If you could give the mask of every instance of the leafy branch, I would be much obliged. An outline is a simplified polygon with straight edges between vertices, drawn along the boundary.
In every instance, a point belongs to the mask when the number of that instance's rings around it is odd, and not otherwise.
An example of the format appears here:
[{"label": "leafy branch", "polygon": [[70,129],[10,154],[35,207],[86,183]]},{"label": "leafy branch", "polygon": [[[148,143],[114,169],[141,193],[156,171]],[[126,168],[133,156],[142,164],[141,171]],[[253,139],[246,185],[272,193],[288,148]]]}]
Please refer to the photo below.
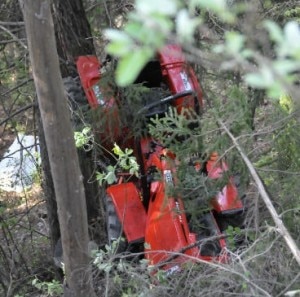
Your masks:
[{"label": "leafy branch", "polygon": [[115,165],[110,165],[106,167],[106,172],[97,172],[96,174],[96,178],[100,185],[101,185],[105,182],[110,185],[118,181],[117,175],[119,170],[124,170],[129,173],[129,176],[133,176],[133,175],[137,177],[139,176],[139,166],[136,160],[135,156],[132,156],[134,150],[126,148],[123,150],[115,143],[114,145],[113,152],[116,157],[116,161],[117,161]]}]

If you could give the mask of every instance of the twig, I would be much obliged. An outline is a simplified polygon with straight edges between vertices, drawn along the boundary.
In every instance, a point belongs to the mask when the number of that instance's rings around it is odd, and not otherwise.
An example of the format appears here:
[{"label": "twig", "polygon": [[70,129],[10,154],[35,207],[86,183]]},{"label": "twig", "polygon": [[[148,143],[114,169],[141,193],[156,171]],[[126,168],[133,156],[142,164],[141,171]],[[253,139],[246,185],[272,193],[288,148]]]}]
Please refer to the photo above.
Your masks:
[{"label": "twig", "polygon": [[0,21],[0,25],[5,26],[24,26],[24,22],[6,22]]},{"label": "twig", "polygon": [[269,196],[261,179],[255,169],[253,165],[239,144],[237,140],[234,136],[229,130],[226,126],[223,121],[219,120],[217,121],[230,138],[239,152],[249,171],[258,188],[259,193],[267,207],[277,227],[277,231],[282,235],[288,247],[294,256],[294,257],[300,266],[300,251],[297,246],[296,243],[285,226],[272,203],[272,202]]},{"label": "twig", "polygon": [[283,290],[275,297],[280,297],[284,295],[284,293],[286,293],[292,286],[300,277],[300,273],[298,273],[290,283],[290,284],[285,287],[284,290]]},{"label": "twig", "polygon": [[11,89],[8,90],[3,93],[0,94],[0,96],[1,98],[5,96],[19,88],[23,86],[24,85],[25,85],[30,82],[34,80],[31,78],[29,79],[27,79]]},{"label": "twig", "polygon": [[11,153],[2,157],[0,160],[8,158],[14,155],[15,153],[20,152],[24,150],[31,149],[29,148],[35,147],[40,143],[36,142],[34,144],[27,146],[23,146],[20,142],[19,145],[20,143],[22,147],[19,149],[15,151],[14,151]]},{"label": "twig", "polygon": [[[265,295],[265,296],[272,297],[269,293],[262,288],[260,287],[245,274],[239,272],[235,270],[229,269],[231,268],[227,265],[223,265],[219,263],[215,262],[210,262],[197,257],[179,253],[177,252],[172,252],[172,254],[176,257],[180,256],[184,256],[185,258],[195,262],[204,264],[216,269],[220,270],[225,271],[234,275],[236,275],[245,281],[250,285],[252,286]],[[167,252],[165,251],[153,251],[156,252]],[[155,268],[157,267],[156,265]]]},{"label": "twig", "polygon": [[1,25],[0,24],[0,29],[1,29],[8,34],[15,40],[25,49],[27,50],[27,45],[25,45],[25,43],[21,41],[18,37],[9,30],[3,26]]},{"label": "twig", "polygon": [[33,107],[37,106],[37,104],[33,103],[34,104],[30,104],[25,106],[13,113],[5,119],[0,122],[0,126],[2,125],[11,119],[15,116]]},{"label": "twig", "polygon": [[25,39],[19,39],[18,41],[14,39],[9,39],[11,40],[0,41],[0,44],[7,44],[17,42],[20,40],[27,40]]}]

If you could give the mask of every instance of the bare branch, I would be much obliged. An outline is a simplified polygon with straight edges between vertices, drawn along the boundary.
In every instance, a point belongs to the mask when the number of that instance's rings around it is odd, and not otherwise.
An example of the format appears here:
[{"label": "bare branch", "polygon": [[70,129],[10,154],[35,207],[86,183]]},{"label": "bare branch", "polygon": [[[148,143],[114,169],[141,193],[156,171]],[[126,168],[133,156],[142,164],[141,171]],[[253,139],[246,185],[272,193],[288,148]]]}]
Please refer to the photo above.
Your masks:
[{"label": "bare branch", "polygon": [[18,37],[9,30],[3,26],[1,25],[0,24],[0,29],[1,29],[11,36],[13,39],[14,40],[20,44],[23,48],[27,50],[27,45],[25,45],[25,43],[21,41]]},{"label": "bare branch", "polygon": [[0,93],[0,98],[1,98],[16,90],[21,87],[34,80],[32,78],[28,78],[30,79],[27,79],[14,87],[8,90],[1,94]]},{"label": "bare branch", "polygon": [[20,109],[10,115],[5,119],[0,122],[0,126],[5,123],[11,119],[15,116],[33,107],[37,106],[37,104],[30,104],[28,105],[27,105]]},{"label": "bare branch", "polygon": [[239,152],[249,171],[258,188],[260,194],[270,213],[277,227],[277,231],[281,234],[297,262],[300,266],[300,251],[296,244],[296,243],[285,226],[272,203],[272,202],[260,177],[256,171],[253,165],[239,144],[237,140],[233,134],[229,130],[226,126],[223,121],[219,120],[217,121],[230,138]]},{"label": "bare branch", "polygon": [[6,22],[0,21],[0,25],[3,26],[24,26],[24,22]]}]

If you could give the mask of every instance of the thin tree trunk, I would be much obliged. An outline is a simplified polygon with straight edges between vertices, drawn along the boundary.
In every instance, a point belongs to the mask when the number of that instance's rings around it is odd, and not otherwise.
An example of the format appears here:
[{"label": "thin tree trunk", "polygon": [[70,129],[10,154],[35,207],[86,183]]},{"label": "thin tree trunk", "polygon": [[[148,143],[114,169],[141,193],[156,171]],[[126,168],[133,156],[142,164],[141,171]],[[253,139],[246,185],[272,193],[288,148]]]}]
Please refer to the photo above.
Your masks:
[{"label": "thin tree trunk", "polygon": [[[57,213],[57,205],[55,197],[56,197],[52,178],[48,152],[46,144],[43,126],[41,117],[39,112],[38,115],[38,129],[39,135],[38,133],[39,140],[41,159],[43,177],[42,175],[42,186],[44,194],[46,198],[47,204],[46,202],[47,208],[47,215],[49,226],[49,230],[51,242],[51,250],[54,251],[56,244],[60,237],[59,223]],[[50,174],[44,174],[48,172]]]},{"label": "thin tree trunk", "polygon": [[65,295],[77,297],[95,296],[92,285],[88,266],[89,262],[88,251],[88,227],[83,183],[71,125],[60,72],[55,40],[53,22],[51,14],[49,0],[20,0],[24,10],[24,18],[33,73],[45,135],[49,156],[50,164],[57,201],[59,219],[64,257],[66,280],[68,287]]}]

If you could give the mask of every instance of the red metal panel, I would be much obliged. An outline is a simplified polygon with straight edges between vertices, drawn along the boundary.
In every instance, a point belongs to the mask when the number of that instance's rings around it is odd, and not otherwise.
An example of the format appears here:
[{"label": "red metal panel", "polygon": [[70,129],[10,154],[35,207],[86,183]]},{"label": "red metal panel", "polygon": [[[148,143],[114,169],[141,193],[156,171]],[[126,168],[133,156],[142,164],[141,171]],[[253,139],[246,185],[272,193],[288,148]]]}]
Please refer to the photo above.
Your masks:
[{"label": "red metal panel", "polygon": [[96,56],[79,56],[76,61],[77,68],[81,81],[84,90],[88,100],[92,108],[96,108],[99,104],[95,93],[93,89],[93,87],[100,79],[100,74],[99,70],[100,68],[100,64]]},{"label": "red metal panel", "polygon": [[93,109],[100,107],[99,112],[94,114],[94,116],[99,117],[99,127],[96,126],[96,129],[99,129],[99,133],[102,143],[107,149],[111,149],[114,142],[121,142],[123,132],[121,126],[121,122],[119,118],[119,110],[114,97],[113,96],[113,91],[107,86],[104,88],[99,85],[100,77],[100,64],[96,56],[79,56],[76,61],[77,69],[80,77],[81,83],[89,103]]},{"label": "red metal panel", "polygon": [[236,187],[231,180],[217,195],[215,198],[213,198],[211,203],[214,209],[218,212],[234,211],[243,210],[243,204],[238,194],[237,188]]},{"label": "red metal panel", "polygon": [[170,256],[172,252],[177,252],[189,244],[189,239],[186,235],[185,228],[187,225],[185,215],[172,197],[165,197],[165,193],[163,189],[163,184],[161,183],[153,203],[150,203],[148,211],[145,239],[146,245],[146,258],[149,259],[151,264],[156,264],[165,260]]},{"label": "red metal panel", "polygon": [[136,187],[133,183],[127,183],[125,184],[121,184],[115,185],[108,187],[106,191],[113,201],[116,209],[117,214],[122,224],[124,232],[129,243],[137,241],[143,239],[145,235],[146,217],[146,213],[141,201],[140,193],[138,191]]},{"label": "red metal panel", "polygon": [[[243,204],[238,194],[237,188],[235,186],[232,178],[230,178],[227,185],[212,199],[211,204],[214,210],[218,212],[232,211],[237,210],[243,210]],[[217,179],[222,178],[223,174],[229,170],[227,164],[223,161],[219,161],[219,155],[215,152],[211,154],[210,159],[206,164],[206,168],[208,173],[208,177],[212,179]]]},{"label": "red metal panel", "polygon": [[[202,91],[201,87],[192,68],[187,64],[184,56],[181,49],[178,45],[172,44],[164,47],[159,53],[159,59],[161,64],[163,76],[164,76],[167,82],[172,93],[175,94],[184,91],[194,90],[196,92],[200,107],[203,107]],[[181,107],[195,108],[195,104],[193,95],[189,98],[180,98],[176,100],[175,105],[178,109],[180,113]]]}]

